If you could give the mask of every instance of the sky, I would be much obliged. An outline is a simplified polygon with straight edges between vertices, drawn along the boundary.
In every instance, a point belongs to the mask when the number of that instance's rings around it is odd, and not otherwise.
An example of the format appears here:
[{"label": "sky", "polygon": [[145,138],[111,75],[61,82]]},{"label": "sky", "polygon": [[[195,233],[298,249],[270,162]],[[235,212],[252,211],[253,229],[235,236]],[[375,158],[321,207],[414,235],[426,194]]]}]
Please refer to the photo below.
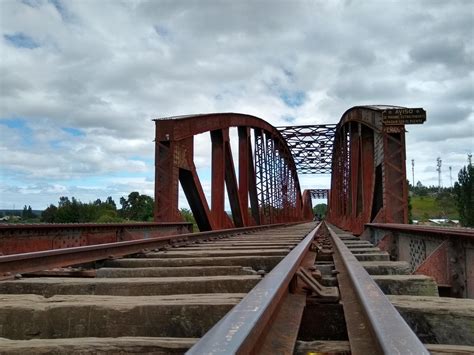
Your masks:
[{"label": "sky", "polygon": [[[467,155],[474,150],[474,65],[474,1],[406,1],[348,0],[342,1],[198,0],[182,1],[0,0],[0,209],[21,208],[26,204],[40,210],[58,202],[60,196],[74,196],[84,202],[112,197],[117,201],[134,190],[153,196],[154,178],[154,118],[207,112],[238,112],[257,116],[276,126],[336,123],[348,108],[359,105],[384,104],[424,108],[427,112],[426,124],[407,126],[407,175],[411,181],[411,160],[415,159],[415,181],[437,186],[436,157],[442,157],[442,186],[450,186],[449,165],[454,183],[461,167],[467,163]],[[198,138],[196,161],[205,191],[210,191],[208,135]],[[330,186],[330,176],[300,175],[301,188],[326,188]],[[185,199],[181,194],[180,205],[186,207]]]}]

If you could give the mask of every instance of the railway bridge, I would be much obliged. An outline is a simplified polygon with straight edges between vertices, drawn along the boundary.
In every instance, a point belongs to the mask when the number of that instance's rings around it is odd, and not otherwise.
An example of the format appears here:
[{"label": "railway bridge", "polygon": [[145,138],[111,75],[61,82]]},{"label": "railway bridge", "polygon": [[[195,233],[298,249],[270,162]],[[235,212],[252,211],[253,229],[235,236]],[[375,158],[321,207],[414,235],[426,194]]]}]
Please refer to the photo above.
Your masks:
[{"label": "railway bridge", "polygon": [[[427,119],[424,109],[374,105],[353,107],[344,113],[337,124],[276,127],[257,117],[232,112],[155,119],[155,200],[154,223],[34,225],[0,225],[0,354],[45,353],[70,353],[225,354],[463,354],[474,353],[474,233],[471,229],[416,226],[408,224],[408,196],[405,166],[405,124],[421,124]],[[331,174],[331,188],[318,186],[302,191],[300,174]],[[193,214],[200,232],[182,219],[179,211],[181,190]],[[313,220],[312,200],[327,199],[328,211],[324,221]],[[204,144],[210,147],[207,173],[197,168]]]}]

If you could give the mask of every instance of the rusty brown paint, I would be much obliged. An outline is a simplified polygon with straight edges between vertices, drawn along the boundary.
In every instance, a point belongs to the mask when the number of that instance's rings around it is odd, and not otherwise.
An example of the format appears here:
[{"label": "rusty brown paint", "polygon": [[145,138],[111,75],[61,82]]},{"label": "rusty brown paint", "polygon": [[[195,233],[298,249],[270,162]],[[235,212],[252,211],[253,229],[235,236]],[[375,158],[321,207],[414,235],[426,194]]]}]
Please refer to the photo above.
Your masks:
[{"label": "rusty brown paint", "polygon": [[358,106],[350,109],[344,113],[337,127],[334,140],[332,164],[331,191],[327,216],[328,221],[359,236],[364,230],[364,223],[408,223],[408,191],[406,182],[405,153],[405,131],[403,125],[395,126],[391,125],[390,129],[386,129],[383,118],[385,110],[398,110],[403,108],[392,106]]},{"label": "rusty brown paint", "polygon": [[7,255],[64,248],[110,243],[122,241],[152,238],[167,235],[171,235],[187,233],[191,232],[192,224],[185,222],[176,222],[174,223],[125,223],[121,224],[117,223],[96,224],[90,223],[56,224],[28,224],[0,225],[0,254]]},{"label": "rusty brown paint", "polygon": [[[83,263],[117,257],[141,252],[144,250],[168,247],[174,245],[187,244],[196,241],[229,235],[233,235],[266,228],[272,226],[254,226],[250,227],[198,233],[188,233],[184,234],[158,237],[147,239],[143,239],[101,244],[33,252],[12,255],[0,256],[0,279],[13,277],[17,273],[41,271],[64,266],[75,265]],[[281,223],[273,226],[281,226]]]},{"label": "rusty brown paint", "polygon": [[[303,221],[301,192],[294,160],[284,139],[277,129],[266,122],[254,116],[231,113],[221,113],[159,119],[155,120],[156,127],[155,186],[155,221],[159,222],[180,221],[178,207],[178,181],[182,187],[200,230],[215,230],[234,227],[297,221]],[[212,145],[211,177],[212,175],[210,211],[199,180],[194,163],[193,148],[193,137],[198,134],[210,132]],[[239,185],[237,181],[229,136],[230,127],[237,127],[239,134]],[[226,187],[232,212],[232,221],[225,210],[225,193]],[[256,141],[253,147],[250,138],[252,130]],[[250,200],[252,219],[248,213],[248,204]]]}]

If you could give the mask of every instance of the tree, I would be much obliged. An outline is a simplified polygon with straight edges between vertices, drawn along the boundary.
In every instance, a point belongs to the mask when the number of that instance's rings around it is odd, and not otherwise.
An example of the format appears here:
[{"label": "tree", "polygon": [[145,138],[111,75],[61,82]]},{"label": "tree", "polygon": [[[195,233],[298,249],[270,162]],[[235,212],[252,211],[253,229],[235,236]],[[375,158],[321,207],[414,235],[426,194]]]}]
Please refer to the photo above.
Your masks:
[{"label": "tree", "polygon": [[421,196],[427,196],[428,194],[429,189],[425,186],[419,181],[416,184],[416,186],[412,186],[411,188],[414,195]]},{"label": "tree", "polygon": [[30,219],[36,218],[36,216],[33,212],[31,206],[28,206],[28,207],[25,205],[22,211],[21,217],[25,220]]},{"label": "tree", "polygon": [[458,176],[458,181],[454,185],[454,189],[456,196],[456,200],[460,218],[461,225],[470,227],[474,227],[474,168],[469,158],[469,164],[460,170]]},{"label": "tree", "polygon": [[147,221],[153,219],[153,214],[154,200],[150,196],[144,195],[140,195],[139,192],[133,192],[129,194],[127,200],[123,197],[120,198],[120,203],[122,207],[120,212],[123,217],[130,220],[141,221]]},{"label": "tree", "polygon": [[327,210],[327,204],[321,203],[323,204],[317,204],[313,209],[313,213],[315,216],[319,216],[320,218],[324,218],[326,214]]},{"label": "tree", "polygon": [[112,222],[120,222],[123,220],[117,215],[117,211],[115,203],[110,196],[104,203],[99,199],[89,203],[83,203],[74,197],[72,197],[70,201],[69,198],[64,196],[59,199],[58,207],[51,205],[43,212],[41,220],[48,223],[76,223],[97,222],[101,223]]},{"label": "tree", "polygon": [[56,214],[58,209],[55,205],[51,204],[50,205],[49,207],[48,207],[42,212],[41,217],[41,221],[44,222],[49,223],[53,223],[57,222],[57,219]]}]

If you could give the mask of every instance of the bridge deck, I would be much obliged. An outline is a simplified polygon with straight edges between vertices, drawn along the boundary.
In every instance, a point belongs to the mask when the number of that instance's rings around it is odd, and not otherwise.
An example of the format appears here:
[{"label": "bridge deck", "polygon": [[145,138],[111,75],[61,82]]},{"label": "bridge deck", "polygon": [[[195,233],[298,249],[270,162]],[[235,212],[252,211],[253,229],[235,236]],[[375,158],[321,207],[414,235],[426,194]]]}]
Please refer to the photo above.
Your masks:
[{"label": "bridge deck", "polygon": [[[89,254],[95,249],[99,250],[94,263],[83,264],[81,268],[58,268],[57,259],[53,268],[49,267],[49,256],[81,253],[81,248],[0,257],[0,266],[7,268],[14,261],[15,273],[23,274],[0,282],[0,346],[5,354],[58,351],[64,353],[84,352],[123,353],[149,352],[166,353],[222,353],[245,352],[306,354],[311,352],[352,353],[367,353],[368,349],[398,349],[437,353],[474,352],[474,337],[471,331],[474,321],[474,300],[439,297],[437,285],[432,278],[421,275],[411,275],[409,262],[387,260],[388,253],[335,227],[307,223],[295,225],[254,228],[175,236],[153,240],[112,243],[106,250],[103,246],[86,246]],[[58,263],[62,266],[70,265],[75,259],[70,255]],[[363,323],[365,329],[378,329],[365,335],[358,334]],[[134,250],[116,251],[125,246]],[[107,253],[117,257],[107,259]],[[28,266],[36,263],[34,270]]]}]

